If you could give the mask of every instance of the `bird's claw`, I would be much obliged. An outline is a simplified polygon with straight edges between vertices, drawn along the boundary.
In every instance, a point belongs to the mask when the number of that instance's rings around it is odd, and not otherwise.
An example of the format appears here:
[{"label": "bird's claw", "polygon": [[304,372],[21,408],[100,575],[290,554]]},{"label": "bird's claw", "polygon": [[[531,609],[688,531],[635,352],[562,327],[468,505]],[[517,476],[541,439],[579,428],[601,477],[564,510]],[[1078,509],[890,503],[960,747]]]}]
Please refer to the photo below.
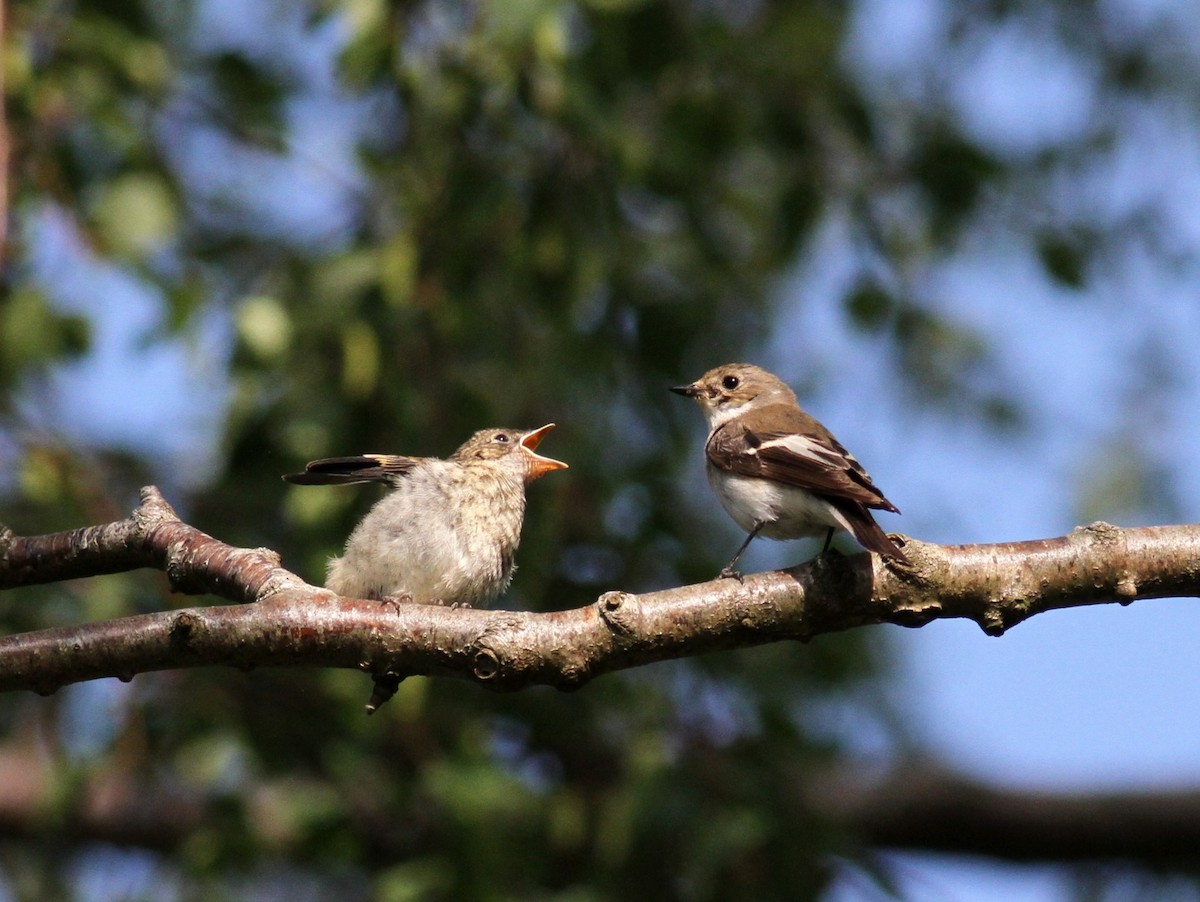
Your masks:
[{"label": "bird's claw", "polygon": [[402,594],[385,596],[379,599],[381,606],[391,605],[399,612],[401,605],[409,604],[413,603],[413,596],[407,592]]},{"label": "bird's claw", "polygon": [[744,583],[744,576],[740,571],[736,570],[729,566],[725,566],[717,575],[717,579],[735,579],[740,583]]}]

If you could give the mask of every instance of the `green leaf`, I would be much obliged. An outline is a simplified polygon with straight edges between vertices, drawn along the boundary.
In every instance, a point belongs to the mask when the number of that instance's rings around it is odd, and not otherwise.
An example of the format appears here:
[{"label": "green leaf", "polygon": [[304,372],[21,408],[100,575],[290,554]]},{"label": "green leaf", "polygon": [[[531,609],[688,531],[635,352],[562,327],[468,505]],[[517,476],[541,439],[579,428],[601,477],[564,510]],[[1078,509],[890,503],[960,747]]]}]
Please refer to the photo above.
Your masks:
[{"label": "green leaf", "polygon": [[175,196],[166,179],[159,173],[141,171],[123,175],[103,185],[94,207],[93,220],[106,246],[118,257],[139,259],[164,248],[177,238],[180,218]]}]

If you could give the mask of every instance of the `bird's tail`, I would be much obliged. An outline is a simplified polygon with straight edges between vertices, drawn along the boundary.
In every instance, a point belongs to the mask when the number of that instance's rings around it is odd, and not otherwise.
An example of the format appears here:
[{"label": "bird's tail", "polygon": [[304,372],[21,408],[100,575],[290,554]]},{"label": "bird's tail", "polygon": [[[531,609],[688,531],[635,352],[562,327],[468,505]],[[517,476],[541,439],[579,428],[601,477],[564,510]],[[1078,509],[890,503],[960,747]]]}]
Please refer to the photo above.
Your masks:
[{"label": "bird's tail", "polygon": [[391,455],[359,455],[316,460],[307,464],[304,472],[284,475],[283,480],[293,484],[306,485],[330,485],[362,483],[376,481],[391,482],[408,472],[412,465],[410,458]]},{"label": "bird's tail", "polygon": [[831,500],[846,519],[857,542],[866,549],[906,564],[911,564],[910,560],[899,547],[876,522],[868,510],[862,505],[858,503],[837,504]]}]

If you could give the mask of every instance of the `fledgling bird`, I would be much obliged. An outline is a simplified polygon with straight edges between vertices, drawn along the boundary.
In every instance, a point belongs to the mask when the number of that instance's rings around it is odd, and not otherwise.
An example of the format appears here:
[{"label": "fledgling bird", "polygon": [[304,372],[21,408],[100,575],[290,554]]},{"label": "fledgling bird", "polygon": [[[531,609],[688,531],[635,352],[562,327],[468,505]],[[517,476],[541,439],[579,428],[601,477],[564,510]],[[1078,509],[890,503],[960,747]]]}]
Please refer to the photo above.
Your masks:
[{"label": "fledgling bird", "polygon": [[707,419],[710,431],[705,448],[707,477],[726,512],[749,534],[719,577],[741,577],[733,568],[756,535],[781,540],[826,535],[826,550],[835,531],[848,530],[862,547],[907,564],[911,561],[873,519],[870,508],[900,513],[873,483],[865,470],[822,424],[801,409],[794,393],[781,379],[755,365],[735,363],[716,367],[691,384],[670,389],[697,402]]},{"label": "fledgling bird", "polygon": [[387,483],[394,489],[371,508],[349,537],[343,556],[331,560],[325,586],[341,596],[401,600],[424,604],[476,607],[489,605],[507,588],[512,576],[526,504],[526,487],[533,481],[568,464],[539,455],[535,450],[553,423],[531,431],[501,428],[479,430],[447,459],[374,454],[311,461],[302,473],[284,475],[283,480],[300,485],[349,484],[376,481]]}]

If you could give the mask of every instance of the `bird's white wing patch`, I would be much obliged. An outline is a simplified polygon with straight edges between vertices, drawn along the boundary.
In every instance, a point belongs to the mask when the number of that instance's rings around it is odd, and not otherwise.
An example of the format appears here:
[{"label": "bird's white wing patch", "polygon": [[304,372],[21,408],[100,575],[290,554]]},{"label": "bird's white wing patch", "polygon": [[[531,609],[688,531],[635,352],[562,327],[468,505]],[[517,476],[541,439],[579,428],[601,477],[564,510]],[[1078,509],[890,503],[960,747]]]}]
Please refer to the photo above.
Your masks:
[{"label": "bird's white wing patch", "polygon": [[791,434],[764,442],[759,446],[759,450],[770,448],[785,450],[790,453],[810,460],[823,466],[841,467],[847,465],[845,456],[833,448],[808,435],[800,434]]}]

